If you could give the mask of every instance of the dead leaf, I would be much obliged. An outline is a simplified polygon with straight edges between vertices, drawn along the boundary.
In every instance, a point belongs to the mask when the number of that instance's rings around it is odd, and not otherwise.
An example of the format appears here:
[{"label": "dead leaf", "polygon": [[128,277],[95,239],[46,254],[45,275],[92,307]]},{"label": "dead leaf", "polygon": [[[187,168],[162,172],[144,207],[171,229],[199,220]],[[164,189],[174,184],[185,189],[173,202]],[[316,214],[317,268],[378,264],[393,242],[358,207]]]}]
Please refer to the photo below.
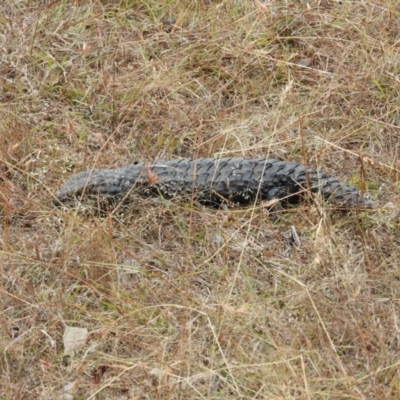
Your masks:
[{"label": "dead leaf", "polygon": [[62,396],[63,400],[72,400],[75,398],[75,394],[77,393],[80,381],[80,378],[77,378],[76,380],[65,385],[63,389],[64,395]]},{"label": "dead leaf", "polygon": [[9,146],[8,153],[11,153],[20,146],[21,142],[22,141],[15,143]]},{"label": "dead leaf", "polygon": [[64,348],[64,354],[69,354],[81,348],[86,344],[88,336],[88,332],[87,328],[69,327],[68,325],[65,330],[63,338]]},{"label": "dead leaf", "polygon": [[258,12],[262,14],[269,12],[269,8],[264,4],[260,1],[258,0],[254,0],[255,7],[256,7]]}]

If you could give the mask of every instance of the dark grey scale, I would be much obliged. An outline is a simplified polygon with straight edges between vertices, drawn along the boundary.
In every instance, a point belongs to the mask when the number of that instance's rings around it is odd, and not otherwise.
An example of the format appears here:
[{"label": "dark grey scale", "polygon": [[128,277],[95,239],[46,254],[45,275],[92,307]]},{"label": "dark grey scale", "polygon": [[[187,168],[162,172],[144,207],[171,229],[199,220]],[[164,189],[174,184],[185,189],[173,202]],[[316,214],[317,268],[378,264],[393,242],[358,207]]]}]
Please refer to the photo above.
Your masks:
[{"label": "dark grey scale", "polygon": [[292,162],[288,162],[284,164],[284,169],[286,174],[293,174],[296,168],[299,164]]},{"label": "dark grey scale", "polygon": [[190,188],[196,187],[197,185],[196,186],[197,181],[195,176],[193,175],[188,175],[188,176],[183,179],[182,179],[181,183],[187,187]]},{"label": "dark grey scale", "polygon": [[201,186],[205,184],[209,181],[210,177],[210,173],[207,171],[206,171],[201,174],[198,174],[196,181],[196,182],[198,186]]},{"label": "dark grey scale", "polygon": [[285,176],[284,175],[285,164],[281,162],[280,162],[276,164],[276,168],[274,172],[277,177],[281,176]]},{"label": "dark grey scale", "polygon": [[270,174],[270,170],[272,169],[274,165],[276,165],[280,162],[276,160],[268,160],[270,161],[259,159],[255,164],[254,170],[254,174],[258,177],[259,177]]},{"label": "dark grey scale", "polygon": [[243,205],[251,203],[255,198],[255,196],[254,192],[250,189],[247,189],[241,192],[237,192],[231,196],[230,201],[235,204],[239,205]]},{"label": "dark grey scale", "polygon": [[133,182],[129,180],[125,180],[122,185],[124,189],[124,191],[128,189],[133,186]]},{"label": "dark grey scale", "polygon": [[91,182],[91,185],[94,186],[100,186],[103,182],[104,181],[99,178],[98,177],[94,178]]},{"label": "dark grey scale", "polygon": [[169,177],[171,173],[166,169],[156,168],[158,169],[151,169],[152,174],[154,174],[161,182],[164,180],[169,180]]},{"label": "dark grey scale", "polygon": [[[254,159],[230,158],[217,159],[208,158],[204,159],[187,159],[176,161],[158,161],[152,164],[139,163],[113,170],[89,170],[73,176],[56,192],[56,204],[67,202],[72,198],[77,198],[86,192],[96,193],[105,198],[122,198],[126,192],[142,195],[163,195],[169,197],[182,193],[186,193],[192,195],[202,203],[213,205],[219,205],[224,199],[241,204],[249,204],[259,199],[280,199],[292,194],[291,200],[297,200],[299,191],[309,188],[314,192],[321,192],[325,198],[340,206],[347,207],[359,206],[366,207],[372,207],[372,202],[359,194],[357,189],[344,183],[321,172],[293,162],[289,162],[259,158]],[[156,183],[149,185],[148,170],[159,179]]]}]

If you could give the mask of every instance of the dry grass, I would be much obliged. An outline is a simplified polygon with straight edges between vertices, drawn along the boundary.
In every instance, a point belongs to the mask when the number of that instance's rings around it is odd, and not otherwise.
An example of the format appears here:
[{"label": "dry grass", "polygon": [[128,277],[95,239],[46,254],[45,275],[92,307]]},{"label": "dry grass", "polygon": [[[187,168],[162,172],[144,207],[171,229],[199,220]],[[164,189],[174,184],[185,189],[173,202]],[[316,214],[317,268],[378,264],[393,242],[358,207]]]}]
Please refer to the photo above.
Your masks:
[{"label": "dry grass", "polygon": [[[1,264],[0,399],[400,399],[400,263],[399,214],[400,34],[400,8],[397,0],[280,2],[233,0],[211,1],[44,1],[14,0],[0,4],[0,161],[0,260]],[[258,205],[248,209],[212,210],[188,203],[139,199],[126,214],[100,218],[54,209],[51,205],[53,193],[71,174],[90,168],[120,166],[139,160],[225,155],[277,157],[313,165],[369,190],[378,207],[371,212],[343,214],[329,211],[324,205],[296,207],[272,222]],[[87,328],[90,336],[79,350],[65,355],[62,335],[69,326]],[[301,239],[297,246],[290,233],[294,228]]]}]

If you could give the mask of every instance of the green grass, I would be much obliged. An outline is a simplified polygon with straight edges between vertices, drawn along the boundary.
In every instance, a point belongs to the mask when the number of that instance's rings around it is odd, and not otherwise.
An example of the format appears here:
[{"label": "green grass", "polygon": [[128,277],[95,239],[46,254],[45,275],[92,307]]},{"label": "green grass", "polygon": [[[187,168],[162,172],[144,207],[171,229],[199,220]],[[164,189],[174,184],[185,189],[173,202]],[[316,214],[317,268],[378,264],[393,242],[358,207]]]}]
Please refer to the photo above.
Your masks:
[{"label": "green grass", "polygon": [[[355,2],[351,1],[289,2],[233,1],[15,1],[0,5],[0,165],[0,270],[1,274],[0,399],[70,399],[399,399],[399,206],[400,193],[398,182],[400,90],[398,78],[400,8],[395,1]],[[243,156],[287,159],[312,165],[368,191],[376,203],[375,210],[343,214],[316,200],[287,210],[271,222],[261,204],[242,209],[206,209],[192,202],[138,199],[124,211],[104,216],[55,209],[51,203],[55,191],[71,174],[90,168],[113,168],[139,161],[185,157]],[[63,337],[67,325],[89,330],[87,343],[73,354],[65,355]],[[296,246],[291,233],[294,228],[301,242]],[[69,398],[64,391],[68,384],[72,391]]]}]

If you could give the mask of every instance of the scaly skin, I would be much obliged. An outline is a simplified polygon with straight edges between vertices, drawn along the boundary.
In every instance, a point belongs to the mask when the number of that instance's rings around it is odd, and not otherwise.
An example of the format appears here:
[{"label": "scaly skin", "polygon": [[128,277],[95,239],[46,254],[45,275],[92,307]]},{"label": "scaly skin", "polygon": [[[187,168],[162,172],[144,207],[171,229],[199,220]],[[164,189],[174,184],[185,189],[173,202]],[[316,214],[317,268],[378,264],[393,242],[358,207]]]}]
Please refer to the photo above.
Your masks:
[{"label": "scaly skin", "polygon": [[227,201],[237,204],[250,204],[257,200],[269,200],[286,198],[296,203],[299,192],[309,189],[314,193],[319,192],[328,200],[340,208],[348,208],[357,207],[368,208],[372,207],[372,202],[360,194],[358,189],[316,170],[296,163],[262,158],[251,159],[245,158],[201,158],[169,161],[160,160],[153,163],[139,163],[116,169],[95,169],[82,172],[72,176],[56,193],[57,200],[54,201],[56,205],[71,205],[87,196],[114,201],[126,200],[132,194],[147,196],[158,194],[168,198],[185,194],[193,196],[200,203],[208,205],[218,205],[222,202]]}]

